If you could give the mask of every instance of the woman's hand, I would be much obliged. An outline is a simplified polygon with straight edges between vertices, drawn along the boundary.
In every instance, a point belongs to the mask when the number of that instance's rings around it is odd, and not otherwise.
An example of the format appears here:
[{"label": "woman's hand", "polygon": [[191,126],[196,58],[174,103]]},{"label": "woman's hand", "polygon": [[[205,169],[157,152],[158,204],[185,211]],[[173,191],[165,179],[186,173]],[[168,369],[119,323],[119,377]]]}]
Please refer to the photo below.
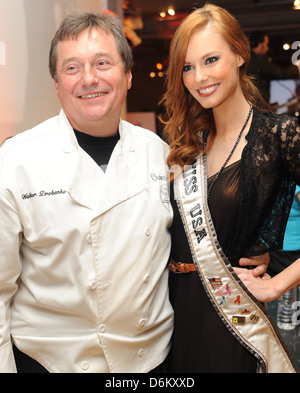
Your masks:
[{"label": "woman's hand", "polygon": [[261,276],[253,276],[253,270],[244,268],[234,268],[235,272],[250,292],[260,301],[264,303],[270,302],[278,297],[278,295],[272,285],[272,280],[270,276],[265,273]]},{"label": "woman's hand", "polygon": [[259,301],[264,302],[269,302],[279,297],[295,286],[300,285],[300,257],[297,260],[278,274],[271,278],[266,273],[261,276],[255,276],[252,269],[234,268],[234,270],[244,284],[248,289]]}]

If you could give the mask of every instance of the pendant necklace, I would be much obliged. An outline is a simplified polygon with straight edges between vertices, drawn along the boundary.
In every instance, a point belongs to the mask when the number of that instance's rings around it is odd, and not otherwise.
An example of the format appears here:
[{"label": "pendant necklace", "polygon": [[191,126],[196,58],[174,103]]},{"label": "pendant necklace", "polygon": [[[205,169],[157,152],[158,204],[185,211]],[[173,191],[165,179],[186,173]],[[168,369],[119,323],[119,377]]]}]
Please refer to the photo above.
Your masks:
[{"label": "pendant necklace", "polygon": [[252,104],[250,102],[250,109],[248,115],[244,124],[241,130],[233,147],[229,155],[225,161],[221,168],[215,176],[215,177],[208,190],[207,199],[208,201],[210,194],[211,190],[214,185],[230,159],[232,156],[240,140],[244,130],[248,122],[252,112],[253,108]]}]

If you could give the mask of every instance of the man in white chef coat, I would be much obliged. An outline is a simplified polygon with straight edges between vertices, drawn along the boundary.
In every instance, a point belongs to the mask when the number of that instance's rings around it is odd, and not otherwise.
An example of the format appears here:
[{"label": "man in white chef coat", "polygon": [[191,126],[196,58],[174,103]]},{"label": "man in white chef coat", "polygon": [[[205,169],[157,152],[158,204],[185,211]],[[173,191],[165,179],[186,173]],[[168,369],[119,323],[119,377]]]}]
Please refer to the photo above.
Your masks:
[{"label": "man in white chef coat", "polygon": [[50,52],[50,69],[62,108],[60,114],[6,141],[0,149],[0,372],[104,373],[113,372],[149,372],[161,364],[168,353],[173,321],[173,311],[168,299],[168,280],[167,265],[170,248],[168,229],[172,220],[172,210],[169,203],[166,159],[168,152],[167,146],[154,133],[120,120],[121,111],[131,84],[132,54],[123,32],[122,24],[114,16],[83,13],[68,15],[53,39]]}]

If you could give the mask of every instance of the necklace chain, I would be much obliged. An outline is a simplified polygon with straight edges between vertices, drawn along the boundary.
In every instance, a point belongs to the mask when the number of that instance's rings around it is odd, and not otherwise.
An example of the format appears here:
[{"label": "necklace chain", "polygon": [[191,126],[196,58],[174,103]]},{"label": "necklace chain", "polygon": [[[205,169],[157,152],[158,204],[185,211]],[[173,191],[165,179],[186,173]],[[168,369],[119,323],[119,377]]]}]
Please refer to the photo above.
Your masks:
[{"label": "necklace chain", "polygon": [[212,188],[218,179],[220,175],[223,171],[228,162],[232,156],[240,140],[244,130],[248,122],[252,112],[253,108],[252,104],[250,102],[250,109],[248,115],[242,128],[232,149],[229,155],[222,166],[218,172],[215,176],[209,188],[207,196],[207,199],[209,199],[210,193]]}]

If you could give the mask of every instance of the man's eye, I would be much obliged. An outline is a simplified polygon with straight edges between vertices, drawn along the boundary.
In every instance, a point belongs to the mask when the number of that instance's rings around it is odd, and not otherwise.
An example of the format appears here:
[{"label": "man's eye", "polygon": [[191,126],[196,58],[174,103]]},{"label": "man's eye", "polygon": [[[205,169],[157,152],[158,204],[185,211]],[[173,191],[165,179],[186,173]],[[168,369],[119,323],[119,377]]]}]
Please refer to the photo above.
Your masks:
[{"label": "man's eye", "polygon": [[73,65],[71,65],[66,67],[66,72],[68,73],[77,72],[75,71],[79,68]]},{"label": "man's eye", "polygon": [[104,68],[108,68],[109,67],[109,63],[106,61],[100,61],[97,63],[99,67]]}]

